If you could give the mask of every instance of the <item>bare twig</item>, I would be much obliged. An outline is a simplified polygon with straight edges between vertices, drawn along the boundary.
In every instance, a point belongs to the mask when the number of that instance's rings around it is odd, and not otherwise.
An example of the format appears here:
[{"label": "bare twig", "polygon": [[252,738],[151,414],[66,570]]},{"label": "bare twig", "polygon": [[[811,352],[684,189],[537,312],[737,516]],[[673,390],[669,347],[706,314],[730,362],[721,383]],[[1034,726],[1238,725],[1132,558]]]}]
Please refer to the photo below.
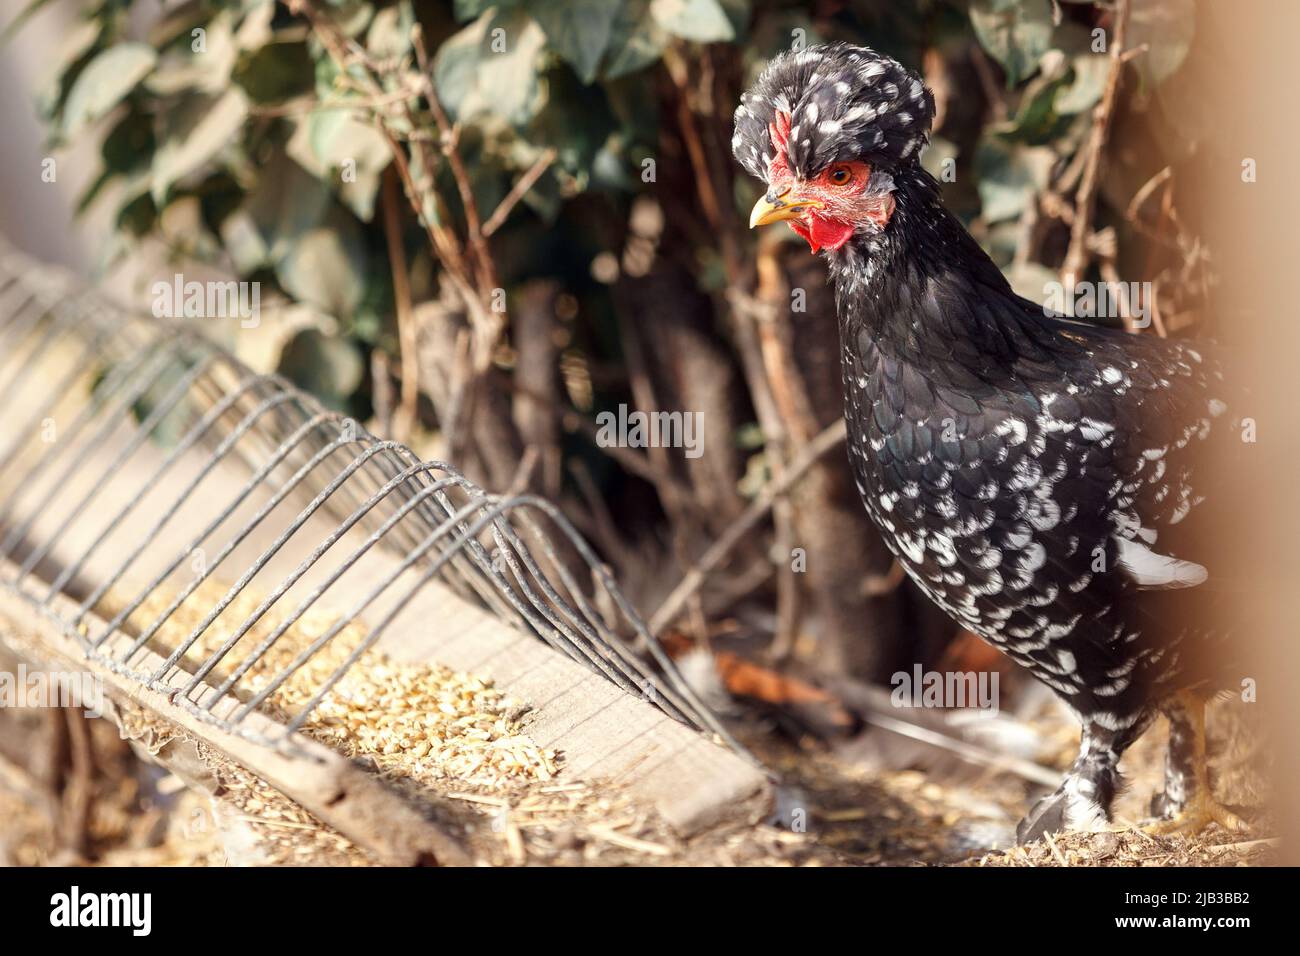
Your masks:
[{"label": "bare twig", "polygon": [[827,428],[801,449],[798,455],[789,463],[781,477],[769,482],[750,505],[700,558],[651,618],[649,626],[651,633],[658,634],[675,619],[691,595],[699,589],[709,575],[723,562],[746,535],[759,523],[772,507],[824,454],[843,443],[846,437],[846,425],[842,419]]},{"label": "bare twig", "polygon": [[1059,864],[1063,867],[1068,867],[1069,864],[1058,848],[1050,832],[1045,832],[1044,836],[1051,852]]},{"label": "bare twig", "polygon": [[543,153],[515,184],[509,192],[501,201],[483,226],[482,233],[485,238],[494,234],[506,220],[513,209],[555,160],[557,155],[553,148],[547,148]]},{"label": "bare twig", "polygon": [[[692,520],[700,521],[710,517],[693,498],[691,489],[669,471],[664,470],[646,455],[628,447],[603,443],[600,439],[600,429],[584,415],[570,408],[565,408],[560,414],[559,423],[569,434],[580,434],[595,447],[633,475],[642,479],[658,489],[664,487],[671,486],[673,494],[683,507],[690,513]],[[554,398],[529,387],[516,380],[509,383],[513,391],[542,406],[548,407],[554,404]]]},{"label": "bare twig", "polygon": [[527,490],[540,460],[540,451],[537,445],[528,445],[520,459],[517,469],[505,494],[507,498],[519,495]]},{"label": "bare twig", "polygon": [[424,93],[439,131],[443,152],[446,157],[460,197],[466,221],[469,244],[473,250],[478,270],[480,292],[486,295],[498,287],[494,264],[487,247],[470,178],[456,147],[458,137],[449,120],[433,85],[431,68],[420,25],[416,23],[411,31],[412,44],[416,52]]},{"label": "bare twig", "polygon": [[[381,122],[380,129],[388,144],[409,202],[425,228],[433,249],[450,281],[468,309],[471,301],[477,302],[476,294],[470,284],[457,239],[444,227],[433,221],[426,215],[422,195],[411,174],[409,161],[396,139]],[[437,197],[431,197],[435,203]]]},{"label": "bare twig", "polygon": [[932,130],[942,131],[952,93],[952,85],[947,63],[943,55],[937,47],[931,46],[925,50],[922,60],[922,70],[926,85],[932,92],[935,102],[935,113],[932,123]]},{"label": "bare twig", "polygon": [[404,87],[392,92],[380,95],[357,98],[351,97],[335,100],[319,100],[310,96],[298,98],[278,104],[261,106],[252,104],[248,110],[250,116],[269,118],[298,116],[331,111],[342,111],[355,112],[359,109],[377,112],[409,99],[417,94],[412,90]]},{"label": "bare twig", "polygon": [[825,681],[827,688],[845,704],[860,713],[864,720],[875,726],[951,753],[971,763],[1014,774],[1032,782],[1051,787],[1059,783],[1060,773],[1030,760],[961,737],[960,728],[937,724],[933,718],[924,723],[901,709],[891,705],[889,689],[847,678],[837,677]]},{"label": "bare twig", "polygon": [[[341,81],[357,89],[364,96],[357,105],[379,102],[399,111],[400,124],[384,109],[374,110],[372,118],[388,144],[409,201],[425,229],[448,282],[462,302],[473,333],[469,372],[454,398],[454,413],[441,416],[448,457],[458,458],[471,433],[470,420],[506,322],[504,313],[491,308],[498,286],[494,265],[488,252],[469,179],[456,147],[457,137],[434,88],[419,24],[412,29],[412,42],[420,65],[419,84],[439,132],[439,145],[459,192],[466,222],[466,238],[473,260],[467,265],[459,240],[441,218],[427,214],[440,203],[431,177],[439,156],[429,135],[419,133],[422,124],[413,113],[410,96],[391,101],[392,93],[384,89],[382,79],[397,72],[391,64],[378,64],[323,11],[308,0],[282,0],[291,12],[307,18],[311,29],[339,68]],[[405,139],[419,160],[421,175],[418,183],[412,173],[412,163],[398,139]]]},{"label": "bare twig", "polygon": [[[629,380],[634,400],[640,408],[655,409],[658,403],[647,367],[640,333],[634,323],[620,319],[624,346],[628,366]],[[683,501],[686,497],[675,480],[656,480],[656,490],[665,511],[669,515],[673,552],[683,571],[690,565],[686,534],[693,524],[688,519]],[[702,642],[707,641],[707,630],[698,593],[687,597],[694,636]],[[654,463],[657,475],[672,476],[672,468],[667,449],[657,442],[647,449],[647,457]]]},{"label": "bare twig", "polygon": [[1061,271],[1063,287],[1067,290],[1073,289],[1091,260],[1090,242],[1091,238],[1095,196],[1100,183],[1108,139],[1124,62],[1122,58],[1131,0],[1117,0],[1113,34],[1110,40],[1111,67],[1101,101],[1094,110],[1092,127],[1081,181],[1075,197],[1075,212],[1071,230],[1070,242]]},{"label": "bare twig", "polygon": [[615,565],[625,573],[632,563],[632,552],[618,530],[617,525],[586,465],[580,458],[575,458],[568,463],[568,469],[592,519],[592,527],[605,551]]},{"label": "bare twig", "polygon": [[1160,186],[1172,178],[1173,172],[1172,166],[1166,166],[1154,175],[1135,193],[1126,210],[1125,217],[1131,221],[1136,221],[1140,209],[1155,191]]},{"label": "bare twig", "polygon": [[782,306],[788,302],[788,290],[778,259],[779,240],[774,233],[760,243],[756,261],[758,280],[755,300],[751,315],[755,318],[764,361],[774,398],[787,426],[789,440],[797,445],[806,442],[819,430],[803,378],[794,360],[787,310],[782,318]]},{"label": "bare twig", "polygon": [[371,398],[375,417],[381,434],[390,434],[392,430],[392,422],[394,402],[393,387],[388,354],[380,349],[373,349],[371,353],[371,376],[373,384]]},{"label": "bare twig", "polygon": [[67,732],[69,765],[61,793],[60,838],[63,846],[82,858],[86,857],[89,841],[88,831],[93,792],[93,779],[94,771],[88,719],[75,707],[66,707],[60,709]]},{"label": "bare twig", "polygon": [[721,228],[721,207],[690,100],[690,83],[685,59],[676,48],[669,48],[664,54],[664,64],[678,92],[676,99],[679,126],[695,176],[694,180],[697,186],[703,214],[715,230]]},{"label": "bare twig", "polygon": [[863,593],[870,597],[878,597],[892,593],[901,585],[907,574],[902,563],[895,559],[891,564],[889,571],[885,574],[868,576],[863,583]]},{"label": "bare twig", "polygon": [[561,285],[550,280],[535,279],[524,283],[516,294],[512,343],[516,352],[512,379],[518,387],[510,398],[515,427],[522,441],[536,448],[540,465],[540,480],[530,484],[530,488],[553,498],[559,495],[563,476],[563,451],[560,443],[561,389],[558,373],[560,346],[557,341],[558,323],[555,308]]},{"label": "bare twig", "polygon": [[416,332],[398,202],[397,174],[387,171],[383,178],[383,193],[384,227],[390,262],[394,297],[394,308],[398,327],[401,371],[400,401],[392,422],[393,434],[399,441],[408,441],[415,425],[419,392],[419,379]]},{"label": "bare twig", "polygon": [[1227,844],[1214,844],[1210,847],[1217,850],[1234,850],[1238,851],[1263,846],[1274,847],[1279,846],[1281,842],[1280,838],[1265,838]]},{"label": "bare twig", "polygon": [[690,490],[672,475],[664,473],[645,455],[627,447],[602,443],[599,439],[599,429],[583,416],[576,412],[569,411],[562,416],[561,423],[567,432],[583,435],[597,448],[629,472],[657,487],[667,482],[674,483],[680,500],[697,521],[708,517],[692,498]]},{"label": "bare twig", "polygon": [[1007,108],[990,60],[981,47],[974,43],[971,47],[970,62],[977,76],[993,122],[997,123],[1007,121]]},{"label": "bare twig", "polygon": [[[805,383],[793,355],[793,344],[788,311],[783,316],[781,306],[788,301],[788,288],[779,264],[775,236],[767,236],[760,244],[756,264],[758,279],[753,314],[768,381],[786,426],[786,442],[777,445],[770,462],[774,478],[780,479],[783,469],[783,460],[789,453],[789,447],[805,444],[819,429]],[[783,559],[777,568],[777,622],[772,647],[773,656],[780,660],[793,651],[801,614],[800,591],[792,562]],[[795,545],[795,517],[793,505],[788,500],[776,503],[774,514],[776,532],[775,553],[789,556]]]},{"label": "bare twig", "polygon": [[[1101,256],[1099,267],[1102,280],[1113,288],[1121,288],[1122,284],[1113,255]],[[1128,333],[1134,333],[1138,331],[1134,318],[1129,307],[1127,296],[1120,294],[1117,298],[1121,321]]]}]

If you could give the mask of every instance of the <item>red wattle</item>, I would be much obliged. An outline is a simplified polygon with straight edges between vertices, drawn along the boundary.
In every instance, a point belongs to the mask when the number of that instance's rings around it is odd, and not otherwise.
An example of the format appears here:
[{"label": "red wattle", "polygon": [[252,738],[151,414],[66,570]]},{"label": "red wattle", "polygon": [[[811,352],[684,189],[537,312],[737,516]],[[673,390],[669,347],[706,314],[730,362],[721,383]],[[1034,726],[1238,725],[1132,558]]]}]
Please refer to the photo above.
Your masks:
[{"label": "red wattle", "polygon": [[793,220],[789,222],[792,229],[809,243],[811,252],[816,253],[821,249],[838,250],[853,234],[854,228],[851,223],[835,220],[825,219],[813,213],[808,216],[809,225]]}]

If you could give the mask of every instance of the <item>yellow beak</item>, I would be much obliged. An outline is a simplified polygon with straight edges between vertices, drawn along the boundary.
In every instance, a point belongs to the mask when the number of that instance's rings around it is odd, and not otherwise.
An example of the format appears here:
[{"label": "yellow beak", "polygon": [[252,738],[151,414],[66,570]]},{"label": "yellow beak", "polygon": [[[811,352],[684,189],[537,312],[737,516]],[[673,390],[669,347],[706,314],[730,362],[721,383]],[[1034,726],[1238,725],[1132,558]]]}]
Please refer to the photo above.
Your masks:
[{"label": "yellow beak", "polygon": [[816,200],[788,199],[792,190],[788,189],[778,196],[766,195],[760,198],[753,208],[749,222],[750,228],[799,217],[808,208],[823,208],[823,203]]}]

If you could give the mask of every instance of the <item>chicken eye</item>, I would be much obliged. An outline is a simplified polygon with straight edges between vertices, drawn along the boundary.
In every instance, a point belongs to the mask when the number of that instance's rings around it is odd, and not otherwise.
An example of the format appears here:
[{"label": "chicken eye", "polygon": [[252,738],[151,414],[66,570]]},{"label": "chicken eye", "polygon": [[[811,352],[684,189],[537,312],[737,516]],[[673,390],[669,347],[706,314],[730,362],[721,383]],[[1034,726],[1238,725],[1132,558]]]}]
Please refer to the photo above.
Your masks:
[{"label": "chicken eye", "polygon": [[828,177],[830,182],[835,185],[844,185],[848,183],[851,178],[851,172],[847,166],[838,166],[831,169]]}]

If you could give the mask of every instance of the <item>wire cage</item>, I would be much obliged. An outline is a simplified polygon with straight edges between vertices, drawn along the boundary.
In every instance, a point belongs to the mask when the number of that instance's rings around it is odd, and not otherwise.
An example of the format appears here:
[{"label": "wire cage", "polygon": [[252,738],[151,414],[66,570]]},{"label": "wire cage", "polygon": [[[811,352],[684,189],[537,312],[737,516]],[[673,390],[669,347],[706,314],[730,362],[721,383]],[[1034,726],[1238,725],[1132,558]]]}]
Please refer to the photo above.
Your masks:
[{"label": "wire cage", "polygon": [[[69,274],[10,250],[0,250],[0,404],[9,419],[0,439],[0,585],[46,617],[101,666],[157,692],[200,719],[259,744],[283,747],[351,668],[400,620],[438,628],[422,595],[436,582],[669,715],[748,756],[679,673],[591,547],[553,504],[532,494],[490,495],[444,461],[424,461],[399,442],[380,439],[276,375],[256,374],[190,325],[128,311]],[[335,613],[310,643],[285,650],[285,633],[328,605]],[[273,707],[280,687],[311,674],[306,700],[288,712]],[[251,729],[248,717],[271,712],[282,731],[272,735]],[[337,654],[339,637],[364,620],[364,637]],[[311,668],[333,649],[337,667]]]}]

